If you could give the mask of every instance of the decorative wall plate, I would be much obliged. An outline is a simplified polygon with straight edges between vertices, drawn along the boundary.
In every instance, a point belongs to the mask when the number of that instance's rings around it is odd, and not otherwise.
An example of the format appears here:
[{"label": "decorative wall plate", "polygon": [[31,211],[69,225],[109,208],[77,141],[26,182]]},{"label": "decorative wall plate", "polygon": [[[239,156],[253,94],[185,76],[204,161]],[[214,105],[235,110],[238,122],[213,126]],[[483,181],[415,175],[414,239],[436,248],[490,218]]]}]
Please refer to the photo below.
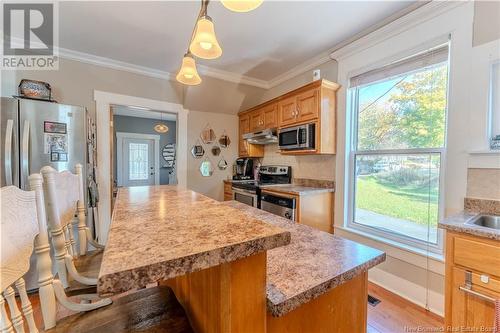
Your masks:
[{"label": "decorative wall plate", "polygon": [[194,145],[191,150],[191,153],[193,157],[198,159],[204,156],[205,152],[205,151],[202,145],[197,142],[198,143]]},{"label": "decorative wall plate", "polygon": [[166,167],[173,167],[173,166],[175,159],[175,144],[168,144],[164,146],[162,150],[162,156],[166,163],[163,165]]},{"label": "decorative wall plate", "polygon": [[227,161],[226,161],[223,156],[220,161],[219,159],[218,166],[219,170],[223,170],[227,169],[228,165]]},{"label": "decorative wall plate", "polygon": [[218,146],[213,146],[211,149],[211,151],[214,157],[215,156],[216,156],[220,155],[221,151],[220,147]]},{"label": "decorative wall plate", "polygon": [[222,148],[226,148],[230,145],[231,141],[225,130],[224,129],[223,133],[219,139],[219,144]]},{"label": "decorative wall plate", "polygon": [[205,128],[202,131],[200,135],[202,141],[206,144],[211,144],[215,142],[216,138],[215,132],[214,131],[210,126],[208,123]]},{"label": "decorative wall plate", "polygon": [[213,166],[211,162],[207,157],[200,165],[200,169],[199,167],[200,172],[203,177],[209,177],[213,175],[214,170]]}]

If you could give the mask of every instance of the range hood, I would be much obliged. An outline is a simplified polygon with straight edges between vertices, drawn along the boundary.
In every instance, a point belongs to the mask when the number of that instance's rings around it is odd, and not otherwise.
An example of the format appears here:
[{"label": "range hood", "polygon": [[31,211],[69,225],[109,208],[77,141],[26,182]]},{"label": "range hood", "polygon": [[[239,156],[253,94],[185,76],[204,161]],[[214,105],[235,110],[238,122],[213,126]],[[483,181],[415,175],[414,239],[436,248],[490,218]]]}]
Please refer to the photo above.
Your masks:
[{"label": "range hood", "polygon": [[263,145],[276,143],[278,142],[278,138],[276,134],[276,130],[272,129],[266,129],[264,130],[252,133],[248,133],[243,135],[243,139],[252,144],[256,144]]}]

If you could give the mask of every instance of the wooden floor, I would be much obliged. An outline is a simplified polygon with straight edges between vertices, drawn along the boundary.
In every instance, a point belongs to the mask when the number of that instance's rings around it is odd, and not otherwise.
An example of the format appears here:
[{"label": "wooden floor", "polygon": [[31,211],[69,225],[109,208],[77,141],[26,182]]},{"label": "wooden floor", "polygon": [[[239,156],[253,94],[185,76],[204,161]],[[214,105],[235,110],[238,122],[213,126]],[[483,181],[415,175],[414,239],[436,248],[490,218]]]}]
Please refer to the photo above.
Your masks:
[{"label": "wooden floor", "polygon": [[[430,329],[443,327],[443,318],[429,312],[375,284],[369,283],[368,290],[369,294],[382,301],[374,307],[368,304],[368,333],[395,333],[418,332],[417,327],[422,332],[439,332],[439,330]],[[30,297],[34,309],[35,319],[38,327],[42,327],[41,316],[37,294],[31,294]],[[58,306],[58,319],[71,314],[72,313]]]},{"label": "wooden floor", "polygon": [[381,287],[369,282],[368,291],[369,295],[377,298],[382,301],[374,307],[368,304],[368,333],[393,333],[416,332],[441,332],[436,328],[441,328],[445,325],[443,318],[432,313]]}]

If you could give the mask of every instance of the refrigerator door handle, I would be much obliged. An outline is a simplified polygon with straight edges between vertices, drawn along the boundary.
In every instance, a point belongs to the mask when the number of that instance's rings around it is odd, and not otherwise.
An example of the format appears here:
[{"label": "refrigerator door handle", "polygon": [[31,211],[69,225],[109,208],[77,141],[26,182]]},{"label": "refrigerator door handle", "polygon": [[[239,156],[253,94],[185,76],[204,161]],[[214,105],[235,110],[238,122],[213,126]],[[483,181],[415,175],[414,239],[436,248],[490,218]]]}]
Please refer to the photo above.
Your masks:
[{"label": "refrigerator door handle", "polygon": [[4,159],[5,163],[4,167],[5,171],[5,181],[7,186],[13,184],[12,175],[12,156],[13,128],[14,122],[11,118],[7,120],[4,148]]},{"label": "refrigerator door handle", "polygon": [[29,121],[25,120],[24,122],[23,131],[22,143],[21,152],[21,173],[22,171],[21,180],[21,188],[23,189],[27,189],[27,184],[24,183],[29,175],[29,144],[30,126]]}]

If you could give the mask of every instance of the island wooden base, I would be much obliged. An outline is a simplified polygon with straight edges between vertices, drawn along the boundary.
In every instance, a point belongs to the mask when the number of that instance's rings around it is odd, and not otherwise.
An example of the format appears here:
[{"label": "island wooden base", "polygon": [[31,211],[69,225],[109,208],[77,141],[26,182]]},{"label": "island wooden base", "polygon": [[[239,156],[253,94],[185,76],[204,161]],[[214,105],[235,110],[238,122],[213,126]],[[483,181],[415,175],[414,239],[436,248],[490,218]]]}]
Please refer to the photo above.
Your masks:
[{"label": "island wooden base", "polygon": [[266,332],[266,251],[256,255],[189,274],[159,283],[170,286],[187,313],[192,326],[196,332],[205,333],[245,332],[260,333]]},{"label": "island wooden base", "polygon": [[353,279],[335,288],[315,299],[288,313],[281,317],[274,317],[268,313],[267,318],[267,333],[305,333],[309,332],[320,333],[343,333],[347,332],[360,333],[366,332],[367,326],[367,273],[365,272]]}]

